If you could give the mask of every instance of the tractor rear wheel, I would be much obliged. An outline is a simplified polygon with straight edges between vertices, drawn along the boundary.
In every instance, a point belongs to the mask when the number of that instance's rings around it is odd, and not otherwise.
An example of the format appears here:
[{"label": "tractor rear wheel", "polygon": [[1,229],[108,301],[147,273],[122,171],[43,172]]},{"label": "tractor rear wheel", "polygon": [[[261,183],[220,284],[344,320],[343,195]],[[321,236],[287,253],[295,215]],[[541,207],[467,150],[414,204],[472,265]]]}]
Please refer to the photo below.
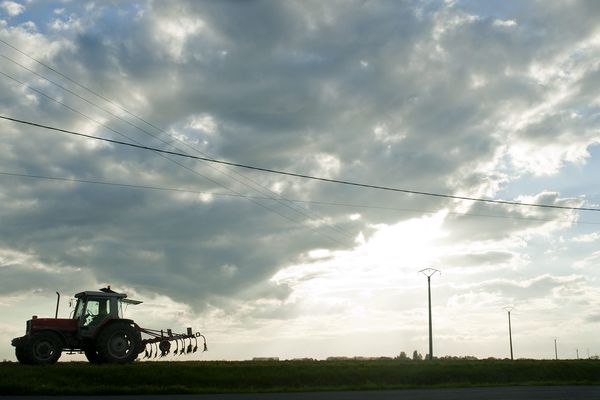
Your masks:
[{"label": "tractor rear wheel", "polygon": [[96,348],[90,347],[84,349],[84,353],[88,361],[92,364],[100,364],[104,361],[99,354]]},{"label": "tractor rear wheel", "polygon": [[141,336],[140,332],[128,323],[117,322],[108,326],[101,331],[97,340],[97,350],[98,354],[102,360],[111,363],[117,363],[121,364],[133,362],[137,356],[141,341]]},{"label": "tractor rear wheel", "polygon": [[56,363],[60,357],[62,351],[60,338],[58,338],[55,334],[47,332],[44,332],[33,335],[24,347],[21,356],[26,363],[34,364],[37,365],[50,364]]}]

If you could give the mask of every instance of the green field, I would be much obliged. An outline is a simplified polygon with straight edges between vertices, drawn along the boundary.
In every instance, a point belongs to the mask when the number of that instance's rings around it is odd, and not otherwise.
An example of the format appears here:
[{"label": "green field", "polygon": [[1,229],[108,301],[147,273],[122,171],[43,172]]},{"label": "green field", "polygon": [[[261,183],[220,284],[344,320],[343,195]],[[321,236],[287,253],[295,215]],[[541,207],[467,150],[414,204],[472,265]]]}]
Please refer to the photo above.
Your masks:
[{"label": "green field", "polygon": [[545,385],[600,384],[600,360],[547,361],[522,360],[510,362],[494,360],[417,362],[392,360],[360,361],[345,361],[198,362],[149,362],[126,365],[93,365],[77,362],[66,362],[48,366],[26,366],[15,363],[0,363],[0,395],[51,394],[151,394],[301,391],[358,390],[437,387],[456,387],[506,385]]}]

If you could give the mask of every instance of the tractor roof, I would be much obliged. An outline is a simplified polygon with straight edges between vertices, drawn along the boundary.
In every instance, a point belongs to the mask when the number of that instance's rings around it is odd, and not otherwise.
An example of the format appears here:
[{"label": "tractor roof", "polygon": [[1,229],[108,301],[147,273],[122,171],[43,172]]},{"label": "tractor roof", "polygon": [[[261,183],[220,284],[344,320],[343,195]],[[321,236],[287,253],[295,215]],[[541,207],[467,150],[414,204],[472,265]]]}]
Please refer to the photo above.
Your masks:
[{"label": "tractor roof", "polygon": [[141,304],[142,301],[130,299],[126,299],[127,295],[123,293],[118,293],[112,290],[111,290],[110,286],[105,287],[107,288],[102,288],[98,291],[86,291],[75,294],[75,298],[90,297],[111,298],[115,298],[119,299],[124,303],[134,305]]},{"label": "tractor roof", "polygon": [[114,297],[119,298],[123,298],[123,299],[127,297],[127,295],[123,293],[110,292],[98,291],[84,291],[76,294],[75,293],[75,298],[88,297],[95,297],[112,298]]},{"label": "tractor roof", "polygon": [[86,291],[75,294],[75,298],[89,297],[98,298],[116,298],[120,300],[124,303],[132,305],[137,305],[142,303],[142,301],[130,299],[126,299],[127,295],[123,293],[118,293],[113,291],[108,288],[108,290],[94,291]]}]

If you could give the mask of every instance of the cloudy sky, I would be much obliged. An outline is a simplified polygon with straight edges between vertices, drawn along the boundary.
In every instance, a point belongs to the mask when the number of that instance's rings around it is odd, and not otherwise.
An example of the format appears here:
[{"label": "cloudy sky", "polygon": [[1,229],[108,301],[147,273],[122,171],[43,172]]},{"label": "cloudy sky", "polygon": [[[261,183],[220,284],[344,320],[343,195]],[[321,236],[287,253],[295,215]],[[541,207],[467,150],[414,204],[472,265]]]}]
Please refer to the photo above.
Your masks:
[{"label": "cloudy sky", "polygon": [[[600,3],[592,1],[186,1],[128,2],[0,1],[0,115],[98,136],[267,168],[416,191],[569,207],[600,208],[600,94]],[[418,271],[429,266],[443,271],[432,279],[435,355],[509,356],[506,305],[513,305],[512,322],[515,357],[552,358],[556,336],[561,358],[600,353],[597,335],[600,322],[600,212],[474,202],[346,186],[235,168],[116,145],[0,120],[0,358],[14,359],[10,338],[22,335],[30,315],[52,316],[56,290],[66,299],[74,293],[109,285],[145,302],[127,313],[144,326],[158,328],[194,327],[207,335],[210,350],[196,359],[245,359],[256,357],[396,356],[401,351],[427,353],[427,281]],[[60,313],[65,317],[71,311],[63,300]]]}]

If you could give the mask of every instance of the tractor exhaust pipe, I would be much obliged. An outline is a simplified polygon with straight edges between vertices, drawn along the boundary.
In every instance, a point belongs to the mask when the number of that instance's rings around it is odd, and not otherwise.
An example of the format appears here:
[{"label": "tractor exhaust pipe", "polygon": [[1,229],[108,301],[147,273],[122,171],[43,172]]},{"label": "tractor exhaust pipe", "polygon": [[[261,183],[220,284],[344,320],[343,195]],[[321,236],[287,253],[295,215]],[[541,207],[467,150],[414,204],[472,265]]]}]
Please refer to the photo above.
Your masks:
[{"label": "tractor exhaust pipe", "polygon": [[56,295],[57,293],[57,301],[55,315],[55,319],[59,318],[58,317],[58,313],[60,301],[60,294],[57,290]]}]

